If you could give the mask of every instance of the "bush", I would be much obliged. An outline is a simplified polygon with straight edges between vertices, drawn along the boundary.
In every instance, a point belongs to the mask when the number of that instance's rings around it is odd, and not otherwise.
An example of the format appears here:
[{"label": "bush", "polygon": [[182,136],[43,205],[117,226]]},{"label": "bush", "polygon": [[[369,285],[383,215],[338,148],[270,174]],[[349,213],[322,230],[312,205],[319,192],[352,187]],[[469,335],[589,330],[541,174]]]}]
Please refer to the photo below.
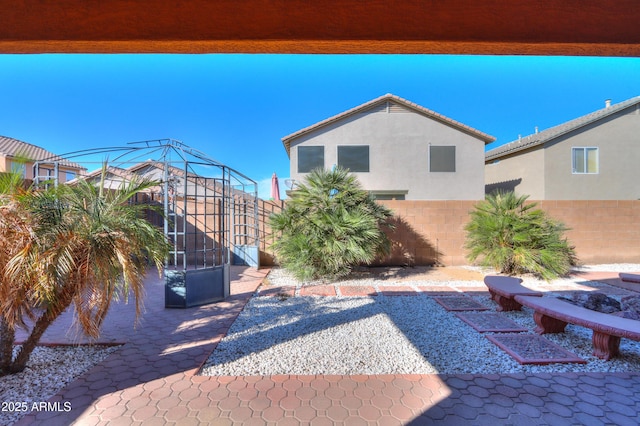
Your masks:
[{"label": "bush", "polygon": [[550,218],[533,203],[524,204],[529,196],[518,196],[511,192],[503,193],[499,192],[487,196],[485,201],[479,203],[471,213],[471,220],[465,227],[467,234],[465,247],[470,250],[467,258],[473,262],[480,258],[480,265],[492,267],[508,275],[532,273],[547,280],[553,279],[568,273],[577,260],[574,249],[563,236],[564,231],[569,230],[563,224]]},{"label": "bush", "polygon": [[273,231],[281,234],[273,246],[278,262],[300,280],[329,279],[347,275],[355,265],[371,263],[378,255],[389,253],[390,243],[382,228],[391,226],[388,221],[392,216],[392,212],[376,202],[368,192],[362,189],[355,176],[340,168],[329,171],[319,169],[311,172],[304,181],[296,187],[282,212],[271,216],[270,225]]},{"label": "bush", "polygon": [[[128,203],[135,195],[156,186],[157,182],[134,180],[124,184],[116,191],[104,190],[105,165],[99,187],[81,179],[75,186],[63,185],[40,189],[24,184],[20,175],[11,174],[0,177],[0,376],[21,372],[25,369],[30,356],[44,333],[57,318],[72,306],[75,318],[86,335],[96,339],[112,302],[120,298],[127,300],[131,292],[135,300],[136,318],[142,308],[143,279],[150,261],[154,261],[159,274],[170,247],[162,231],[149,223],[144,217],[144,212],[149,206]],[[14,356],[13,350],[17,326],[27,330],[27,336]]]}]

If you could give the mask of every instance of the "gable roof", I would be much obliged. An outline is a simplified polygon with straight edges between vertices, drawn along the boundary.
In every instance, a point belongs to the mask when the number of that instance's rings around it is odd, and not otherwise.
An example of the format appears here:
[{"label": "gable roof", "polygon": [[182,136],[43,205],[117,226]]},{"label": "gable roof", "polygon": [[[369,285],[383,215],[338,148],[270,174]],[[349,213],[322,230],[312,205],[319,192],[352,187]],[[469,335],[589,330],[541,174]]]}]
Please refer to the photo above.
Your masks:
[{"label": "gable roof", "polygon": [[436,120],[453,127],[461,131],[484,141],[486,144],[495,141],[495,137],[489,135],[452,119],[395,95],[391,94],[386,94],[363,104],[326,119],[282,138],[282,141],[289,156],[291,141],[294,139],[341,120],[345,118],[363,111],[379,104],[389,101],[396,103],[416,112]]},{"label": "gable roof", "polygon": [[4,155],[6,157],[25,157],[29,160],[34,161],[45,161],[58,162],[66,167],[84,170],[84,167],[76,163],[70,161],[45,149],[35,145],[12,138],[0,135],[0,155]]},{"label": "gable roof", "polygon": [[[130,180],[135,178],[135,175],[127,170],[120,167],[114,166],[107,166],[106,173],[115,176],[124,180]],[[102,169],[103,168],[99,168],[85,175],[79,176],[74,179],[74,181],[82,179],[85,180],[90,180],[97,177],[101,177]]]},{"label": "gable roof", "polygon": [[[113,166],[107,166],[106,173],[123,180],[116,183],[130,182],[136,179],[144,178],[144,173],[150,169],[156,169],[163,172],[165,167],[165,163],[161,161],[149,160],[134,164],[126,169],[121,167]],[[220,193],[225,189],[224,184],[220,182],[220,179],[213,179],[213,182],[209,179],[194,172],[190,172],[175,166],[169,164],[168,169],[169,173],[180,180],[186,177],[186,181],[192,184]],[[89,180],[101,177],[102,167],[84,175],[76,178],[72,182],[80,179]],[[232,185],[226,188],[232,196],[239,197],[252,196],[248,192],[235,188]],[[178,194],[182,194],[182,182],[177,192]],[[163,182],[165,182],[161,179],[151,179]]]},{"label": "gable roof", "polygon": [[508,155],[533,147],[543,144],[568,133],[603,119],[613,114],[623,110],[640,104],[640,96],[638,96],[627,100],[604,108],[550,128],[518,139],[488,151],[485,154],[485,162],[501,158]]}]

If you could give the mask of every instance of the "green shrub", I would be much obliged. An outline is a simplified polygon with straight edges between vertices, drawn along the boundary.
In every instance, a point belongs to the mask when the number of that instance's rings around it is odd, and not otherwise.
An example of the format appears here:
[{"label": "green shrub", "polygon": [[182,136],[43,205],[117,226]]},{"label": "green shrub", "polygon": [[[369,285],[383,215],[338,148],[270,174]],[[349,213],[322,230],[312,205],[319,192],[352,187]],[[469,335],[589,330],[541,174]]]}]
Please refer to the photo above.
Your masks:
[{"label": "green shrub", "polygon": [[279,236],[272,247],[280,264],[297,278],[304,281],[315,279],[329,279],[347,275],[355,265],[371,263],[378,255],[389,253],[390,242],[381,228],[391,226],[388,222],[392,215],[390,210],[376,202],[368,192],[362,189],[356,177],[344,169],[338,168],[331,171],[318,169],[311,172],[302,183],[295,188],[281,213],[272,215],[270,219],[270,227]]},{"label": "green shrub", "polygon": [[547,280],[553,279],[568,273],[577,260],[574,249],[563,236],[564,231],[569,230],[563,224],[550,218],[533,203],[524,204],[529,196],[518,196],[511,192],[502,193],[498,192],[487,196],[485,200],[477,204],[471,214],[471,219],[465,228],[467,232],[465,247],[469,250],[468,259],[473,262],[480,258],[480,265],[492,267],[503,273],[511,275],[526,273],[532,273]]}]

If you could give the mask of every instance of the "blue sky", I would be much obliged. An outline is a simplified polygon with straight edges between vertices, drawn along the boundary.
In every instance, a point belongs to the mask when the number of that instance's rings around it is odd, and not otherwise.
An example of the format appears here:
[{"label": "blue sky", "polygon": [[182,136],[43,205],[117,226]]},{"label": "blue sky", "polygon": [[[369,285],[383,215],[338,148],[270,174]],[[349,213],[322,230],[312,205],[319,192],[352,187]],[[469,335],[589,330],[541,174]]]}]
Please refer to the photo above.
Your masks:
[{"label": "blue sky", "polygon": [[282,181],[289,175],[288,159],[280,138],[387,93],[395,94],[496,137],[493,147],[534,132],[536,125],[541,130],[604,107],[604,100],[611,99],[615,103],[640,95],[640,58],[624,58],[416,55],[43,55],[0,55],[0,134],[41,146],[58,154],[95,147],[124,145],[128,142],[164,138],[177,139],[261,183],[261,195],[267,197],[271,174],[275,171]]}]

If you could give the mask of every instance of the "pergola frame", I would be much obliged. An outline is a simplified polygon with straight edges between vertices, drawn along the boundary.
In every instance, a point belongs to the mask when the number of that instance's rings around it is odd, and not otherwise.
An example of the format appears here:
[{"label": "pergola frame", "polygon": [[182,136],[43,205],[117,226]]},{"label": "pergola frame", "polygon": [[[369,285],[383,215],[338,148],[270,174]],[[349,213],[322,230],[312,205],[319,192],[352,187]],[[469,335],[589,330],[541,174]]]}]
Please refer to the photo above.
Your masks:
[{"label": "pergola frame", "polygon": [[[259,268],[259,222],[257,182],[243,174],[174,139],[162,139],[130,143],[126,146],[89,149],[69,153],[34,162],[34,184],[39,185],[58,185],[58,162],[72,160],[86,166],[93,163],[88,174],[77,176],[76,180],[85,179],[111,190],[117,190],[127,183],[138,180],[148,180],[158,183],[130,202],[160,206],[163,214],[159,215],[150,209],[147,217],[153,224],[162,228],[171,246],[164,273],[166,282],[165,303],[167,307],[189,307],[222,300],[230,294],[230,264],[237,264]],[[41,170],[56,170],[53,176],[41,174]],[[102,176],[101,169],[107,172]]]}]

